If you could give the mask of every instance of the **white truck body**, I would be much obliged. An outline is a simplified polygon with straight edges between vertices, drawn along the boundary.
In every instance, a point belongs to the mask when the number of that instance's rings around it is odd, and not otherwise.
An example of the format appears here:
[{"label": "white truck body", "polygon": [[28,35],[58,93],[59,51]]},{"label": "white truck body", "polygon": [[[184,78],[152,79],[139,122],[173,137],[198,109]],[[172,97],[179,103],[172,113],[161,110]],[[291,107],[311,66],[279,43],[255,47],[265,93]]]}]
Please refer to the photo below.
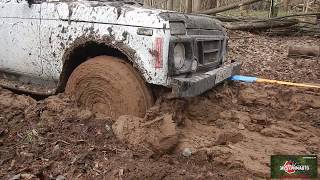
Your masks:
[{"label": "white truck body", "polygon": [[[62,1],[50,1],[31,4],[24,0],[0,0],[0,85],[11,88],[38,94],[53,94],[63,90],[68,77],[77,63],[72,61],[84,61],[83,54],[102,53],[100,52],[92,52],[82,47],[93,44],[103,45],[116,50],[115,54],[122,53],[140,73],[147,83],[174,88],[176,80],[187,77],[186,73],[170,73],[170,52],[173,47],[169,44],[183,39],[183,43],[189,43],[189,39],[198,40],[190,42],[192,51],[194,43],[209,39],[219,42],[217,47],[219,64],[222,64],[224,55],[227,38],[224,31],[221,27],[217,29],[211,28],[200,28],[204,24],[217,22],[206,17],[199,17],[204,23],[188,28],[187,21],[192,25],[197,24],[190,17],[195,17],[162,10],[150,9],[117,2],[79,1],[66,2]],[[174,34],[172,22],[184,23],[185,34]],[[233,73],[232,68],[221,76],[229,76]],[[192,61],[199,61],[192,52]],[[71,54],[76,50],[81,51],[79,55]],[[178,96],[192,96],[199,92],[185,95]],[[188,29],[192,29],[192,35],[188,33]],[[210,31],[219,33],[210,35]]]}]

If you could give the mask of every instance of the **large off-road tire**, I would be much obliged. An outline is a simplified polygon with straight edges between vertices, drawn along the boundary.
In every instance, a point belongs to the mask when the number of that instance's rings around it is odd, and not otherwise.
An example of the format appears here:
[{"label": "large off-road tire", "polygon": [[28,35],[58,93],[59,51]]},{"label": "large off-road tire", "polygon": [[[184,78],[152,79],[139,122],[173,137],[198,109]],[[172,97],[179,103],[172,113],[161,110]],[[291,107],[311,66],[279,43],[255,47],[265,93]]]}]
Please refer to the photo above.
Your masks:
[{"label": "large off-road tire", "polygon": [[77,67],[72,73],[68,80],[66,87],[65,92],[76,100],[79,105],[87,108],[97,113],[101,113],[109,116],[113,118],[117,118],[122,115],[134,115],[142,118],[145,114],[147,109],[153,105],[153,97],[145,82],[132,66],[123,60],[109,56],[99,56],[88,60]]}]

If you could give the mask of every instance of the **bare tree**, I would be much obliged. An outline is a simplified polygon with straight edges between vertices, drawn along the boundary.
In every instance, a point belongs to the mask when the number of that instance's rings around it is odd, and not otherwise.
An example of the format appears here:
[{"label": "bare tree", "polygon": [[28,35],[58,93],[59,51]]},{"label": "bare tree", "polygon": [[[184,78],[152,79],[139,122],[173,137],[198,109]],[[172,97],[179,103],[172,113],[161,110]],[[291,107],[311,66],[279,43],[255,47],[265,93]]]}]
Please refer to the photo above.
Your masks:
[{"label": "bare tree", "polygon": [[201,6],[201,0],[193,0],[193,4],[192,2],[193,6],[192,4],[193,8],[192,10],[195,12],[199,11]]},{"label": "bare tree", "polygon": [[167,3],[167,9],[171,10],[175,9],[173,7],[173,0],[168,0]]},{"label": "bare tree", "polygon": [[187,13],[191,13],[193,9],[193,5],[192,1],[194,0],[186,0],[186,11]]},{"label": "bare tree", "polygon": [[281,3],[283,7],[285,12],[288,12],[289,10],[289,5],[291,0],[282,0]]}]

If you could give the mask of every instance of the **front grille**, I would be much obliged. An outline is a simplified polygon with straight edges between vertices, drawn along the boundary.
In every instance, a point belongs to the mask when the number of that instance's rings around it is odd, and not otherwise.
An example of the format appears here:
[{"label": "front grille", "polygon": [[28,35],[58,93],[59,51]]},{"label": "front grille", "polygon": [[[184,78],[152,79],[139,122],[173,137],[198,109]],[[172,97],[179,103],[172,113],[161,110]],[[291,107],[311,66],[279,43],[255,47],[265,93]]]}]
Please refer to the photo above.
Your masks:
[{"label": "front grille", "polygon": [[221,58],[220,59],[222,48],[223,50],[223,39],[198,39],[196,45],[197,43],[197,49],[198,59],[199,65],[210,65],[214,66],[219,65]]}]

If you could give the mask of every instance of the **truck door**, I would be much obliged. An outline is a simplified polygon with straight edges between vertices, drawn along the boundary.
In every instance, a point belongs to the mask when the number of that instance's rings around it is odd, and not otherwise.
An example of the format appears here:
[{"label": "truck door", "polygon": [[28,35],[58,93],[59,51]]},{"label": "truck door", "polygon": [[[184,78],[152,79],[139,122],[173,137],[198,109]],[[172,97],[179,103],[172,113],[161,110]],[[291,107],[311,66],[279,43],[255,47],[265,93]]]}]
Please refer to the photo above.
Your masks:
[{"label": "truck door", "polygon": [[41,51],[41,58],[43,61],[43,65],[44,71],[43,78],[50,79],[56,82],[59,80],[60,75],[62,68],[62,60],[66,49],[67,43],[73,37],[74,33],[70,33],[68,30],[70,23],[68,20],[68,18],[72,13],[68,4],[68,1],[58,2],[47,2],[46,0],[42,0],[41,7],[41,27],[40,31]]},{"label": "truck door", "polygon": [[0,78],[2,78],[10,80],[13,76],[18,77],[27,77],[37,77],[41,76],[42,72],[42,65],[40,57],[40,40],[39,36],[40,30],[40,4],[33,4],[29,6],[28,2],[25,0],[0,0],[0,74],[1,74]]}]

